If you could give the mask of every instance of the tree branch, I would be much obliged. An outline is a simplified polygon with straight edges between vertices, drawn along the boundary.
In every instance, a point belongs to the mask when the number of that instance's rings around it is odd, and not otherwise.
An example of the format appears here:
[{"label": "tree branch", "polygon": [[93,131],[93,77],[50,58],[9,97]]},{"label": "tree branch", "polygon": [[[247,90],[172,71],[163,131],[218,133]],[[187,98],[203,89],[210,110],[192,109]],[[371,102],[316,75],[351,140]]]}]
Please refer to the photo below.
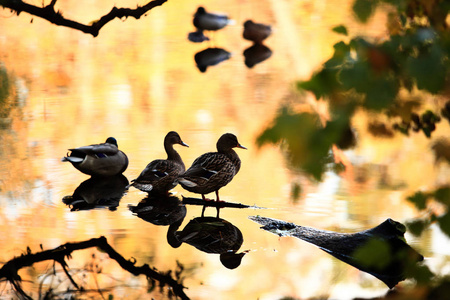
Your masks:
[{"label": "tree branch", "polygon": [[90,23],[90,25],[86,25],[73,20],[67,19],[63,16],[61,11],[55,11],[55,5],[58,0],[52,0],[51,3],[44,7],[40,7],[26,3],[21,0],[0,0],[0,6],[11,9],[19,15],[22,11],[49,21],[54,24],[75,29],[91,35],[95,37],[99,34],[100,29],[109,22],[116,18],[132,17],[138,19],[150,10],[165,3],[168,0],[153,0],[142,6],[138,6],[134,9],[128,8],[118,8],[114,6],[109,13],[103,16],[99,19]]},{"label": "tree branch", "polygon": [[18,293],[24,297],[29,298],[22,289],[20,285],[21,279],[17,272],[22,268],[30,266],[35,263],[47,260],[54,260],[62,265],[64,271],[76,288],[79,288],[73,280],[66,268],[65,258],[71,257],[72,252],[93,247],[97,247],[108,254],[114,260],[125,270],[136,276],[140,275],[144,275],[153,280],[159,281],[160,286],[168,285],[173,290],[174,294],[183,299],[190,299],[184,292],[185,287],[171,276],[171,272],[160,272],[153,268],[151,268],[146,264],[140,266],[136,266],[134,261],[127,260],[109,245],[105,237],[95,238],[85,241],[74,243],[67,243],[54,249],[42,251],[34,254],[29,252],[13,259],[4,264],[0,271],[0,279],[5,279],[11,282]]}]

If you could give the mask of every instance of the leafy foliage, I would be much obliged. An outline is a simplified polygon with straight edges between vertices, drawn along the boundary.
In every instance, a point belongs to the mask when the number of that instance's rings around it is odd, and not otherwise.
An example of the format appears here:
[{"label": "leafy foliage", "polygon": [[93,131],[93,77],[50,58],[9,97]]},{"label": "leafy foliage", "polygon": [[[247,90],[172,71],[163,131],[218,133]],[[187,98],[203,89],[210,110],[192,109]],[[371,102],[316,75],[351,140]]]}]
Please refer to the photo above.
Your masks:
[{"label": "leafy foliage", "polygon": [[[367,22],[380,5],[394,7],[388,15],[387,30],[389,34],[386,39],[375,39],[361,36],[351,37],[345,25],[336,26],[332,30],[338,34],[344,35],[347,39],[334,44],[334,54],[308,80],[297,82],[297,89],[312,92],[317,100],[328,101],[330,119],[320,124],[318,115],[313,113],[295,112],[286,106],[279,112],[273,122],[258,138],[258,145],[269,143],[281,145],[285,151],[289,160],[289,165],[318,180],[322,180],[324,171],[331,170],[337,172],[343,168],[332,160],[333,144],[342,149],[353,147],[357,139],[347,139],[347,143],[343,142],[351,129],[352,119],[355,111],[367,111],[369,116],[387,116],[388,123],[382,123],[375,118],[368,120],[368,131],[379,137],[390,138],[397,132],[408,136],[413,132],[422,133],[429,139],[443,118],[450,123],[450,103],[448,99],[450,82],[450,33],[447,22],[450,6],[450,2],[443,0],[426,1],[422,0],[355,0],[352,8],[357,19],[362,22]],[[408,222],[407,226],[410,232],[418,236],[433,223],[437,223],[443,232],[450,236],[450,186],[442,186],[434,191],[428,192],[417,192],[407,198],[422,213],[421,217]],[[417,283],[427,285],[431,294],[445,294],[447,298],[450,287],[448,278],[441,281],[424,265],[413,264],[408,273]],[[356,255],[370,266],[377,256],[385,256],[389,248],[375,240],[366,247],[357,250]],[[432,148],[437,162],[450,163],[449,141],[445,140],[433,141]],[[441,106],[435,111],[423,107],[424,95],[433,95],[436,104]]]},{"label": "leafy foliage", "polygon": [[[294,168],[298,168],[319,181],[322,177],[324,172],[329,169],[326,164],[332,162],[330,150],[332,145],[343,146],[338,143],[350,128],[354,111],[362,109],[375,114],[386,114],[392,122],[392,129],[409,136],[411,131],[420,132],[430,138],[442,116],[450,120],[450,102],[443,106],[441,111],[416,112],[420,107],[420,100],[413,105],[409,105],[402,95],[419,91],[430,94],[443,95],[450,84],[450,35],[445,22],[450,6],[446,1],[380,0],[355,0],[353,10],[358,20],[365,22],[371,17],[378,6],[389,4],[395,8],[396,12],[389,15],[388,30],[390,34],[388,39],[378,42],[366,37],[356,37],[334,44],[334,55],[324,63],[321,69],[315,72],[309,80],[298,82],[298,89],[312,92],[318,100],[323,99],[329,102],[331,119],[322,127],[313,113],[287,113],[288,107],[283,108],[270,127],[265,130],[258,139],[258,144],[273,143],[283,145],[288,155],[290,165]],[[393,133],[386,124],[374,124],[368,129],[385,137],[392,137]],[[345,25],[340,25],[331,29],[337,33],[348,36],[348,31]],[[356,145],[354,140],[348,147]]]},{"label": "leafy foliage", "polygon": [[[416,236],[420,236],[424,230],[428,228],[432,223],[437,222],[437,223],[443,232],[450,236],[450,213],[448,210],[450,203],[450,186],[442,186],[439,188],[430,192],[424,192],[420,191],[408,197],[407,200],[414,204],[419,211],[424,211],[425,215],[424,218],[411,220],[407,224],[409,231]],[[442,212],[435,209],[438,204],[446,211]]]},{"label": "leafy foliage", "polygon": [[[355,137],[347,137],[353,134],[346,122],[348,118],[338,118],[328,122],[323,127],[320,123],[317,115],[309,113],[292,113],[288,108],[284,107],[278,114],[272,127],[267,128],[258,138],[257,143],[260,146],[267,143],[280,144],[285,151],[291,163],[292,167],[301,169],[305,171],[317,180],[321,180],[324,173],[328,165],[333,164],[330,151],[333,144],[341,144],[345,146],[352,146]],[[294,128],[298,130],[291,130]]]}]

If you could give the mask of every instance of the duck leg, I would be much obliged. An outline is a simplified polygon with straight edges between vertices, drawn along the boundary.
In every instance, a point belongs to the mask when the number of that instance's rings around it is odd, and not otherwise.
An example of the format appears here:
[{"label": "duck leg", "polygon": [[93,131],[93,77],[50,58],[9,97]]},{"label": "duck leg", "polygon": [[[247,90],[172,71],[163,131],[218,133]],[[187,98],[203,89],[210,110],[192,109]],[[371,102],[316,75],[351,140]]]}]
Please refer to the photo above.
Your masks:
[{"label": "duck leg", "polygon": [[[201,216],[202,217],[204,217],[204,213],[206,208],[206,204],[204,205],[203,206]],[[203,193],[202,196],[202,197],[204,201],[210,201],[210,199],[207,199],[204,195]]]},{"label": "duck leg", "polygon": [[216,207],[217,213],[216,218],[219,218],[220,208],[221,207]]},{"label": "duck leg", "polygon": [[220,201],[219,192],[218,190],[217,190],[215,191],[216,197],[216,202],[225,202],[221,200]]}]

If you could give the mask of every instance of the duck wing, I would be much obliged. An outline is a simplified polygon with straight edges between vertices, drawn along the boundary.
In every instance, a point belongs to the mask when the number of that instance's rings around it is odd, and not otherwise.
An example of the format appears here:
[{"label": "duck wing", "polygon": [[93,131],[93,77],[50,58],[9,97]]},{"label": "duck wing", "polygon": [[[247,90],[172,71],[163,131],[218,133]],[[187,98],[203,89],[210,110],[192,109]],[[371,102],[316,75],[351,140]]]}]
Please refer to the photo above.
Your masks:
[{"label": "duck wing", "polygon": [[203,178],[207,180],[220,172],[224,171],[228,171],[229,167],[233,165],[230,159],[225,155],[220,153],[214,152],[209,152],[211,153],[206,153],[202,155],[195,160],[192,165],[183,175],[183,177],[198,177]]},{"label": "duck wing", "polygon": [[146,167],[136,179],[132,181],[131,185],[138,189],[142,191],[149,192],[153,190],[160,191],[168,191],[177,185],[176,179],[180,173],[184,172],[184,167],[174,161],[170,160],[164,160],[155,160],[148,164]]},{"label": "duck wing", "polygon": [[80,153],[93,156],[96,155],[100,157],[104,156],[108,156],[116,154],[119,150],[118,149],[115,145],[107,143],[104,143],[100,144],[96,144],[70,149],[69,150],[73,152]]},{"label": "duck wing", "polygon": [[178,169],[175,162],[167,160],[161,160],[163,159],[159,160],[155,160],[148,164],[145,169],[144,169],[136,180],[155,181],[167,176],[178,170]]}]

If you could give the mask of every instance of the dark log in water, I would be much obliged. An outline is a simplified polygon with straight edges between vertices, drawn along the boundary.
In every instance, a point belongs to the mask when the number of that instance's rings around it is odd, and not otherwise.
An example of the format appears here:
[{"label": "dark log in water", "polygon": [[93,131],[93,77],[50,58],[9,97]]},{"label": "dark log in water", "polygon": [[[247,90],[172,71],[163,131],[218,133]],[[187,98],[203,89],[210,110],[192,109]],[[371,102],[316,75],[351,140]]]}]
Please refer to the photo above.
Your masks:
[{"label": "dark log in water", "polygon": [[423,256],[418,253],[406,243],[404,236],[406,229],[404,225],[391,219],[388,219],[374,228],[355,233],[340,233],[296,225],[288,222],[257,216],[250,216],[249,218],[257,223],[263,225],[262,229],[281,236],[292,236],[313,244],[342,261],[374,276],[385,283],[390,288],[392,288],[407,277],[407,269],[418,262],[423,260]]}]

